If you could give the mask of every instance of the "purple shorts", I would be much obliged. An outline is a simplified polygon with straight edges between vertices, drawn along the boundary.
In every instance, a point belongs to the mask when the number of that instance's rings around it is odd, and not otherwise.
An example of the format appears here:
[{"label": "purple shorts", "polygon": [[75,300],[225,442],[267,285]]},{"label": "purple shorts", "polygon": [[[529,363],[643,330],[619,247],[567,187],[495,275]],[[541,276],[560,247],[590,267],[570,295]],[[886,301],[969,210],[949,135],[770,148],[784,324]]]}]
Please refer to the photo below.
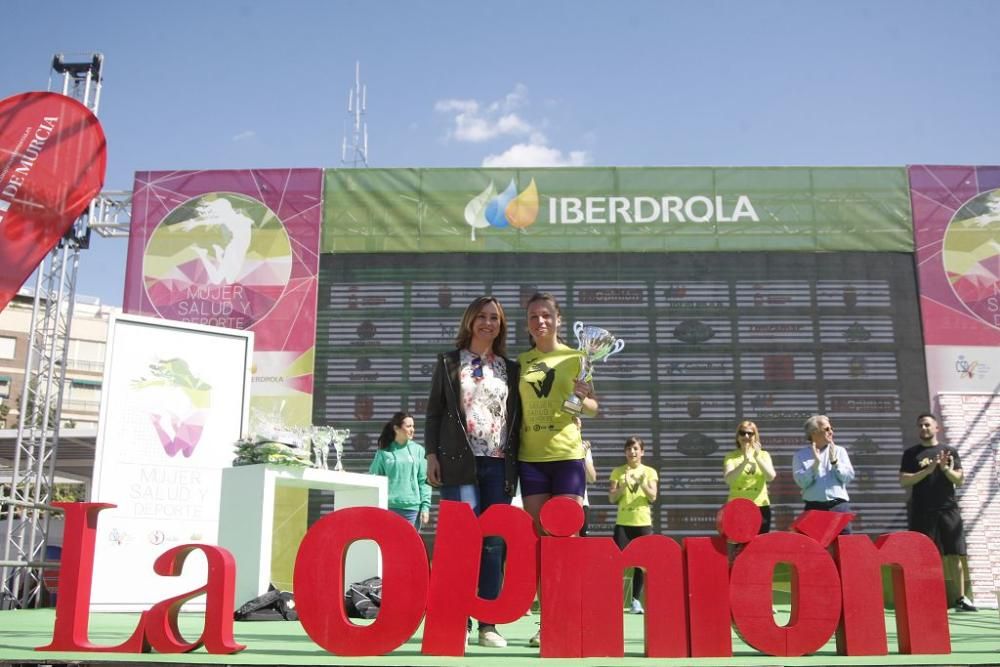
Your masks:
[{"label": "purple shorts", "polygon": [[583,497],[586,484],[584,463],[583,459],[546,462],[540,462],[534,463],[521,461],[518,465],[521,497],[544,494],[554,496],[561,495],[572,495]]}]

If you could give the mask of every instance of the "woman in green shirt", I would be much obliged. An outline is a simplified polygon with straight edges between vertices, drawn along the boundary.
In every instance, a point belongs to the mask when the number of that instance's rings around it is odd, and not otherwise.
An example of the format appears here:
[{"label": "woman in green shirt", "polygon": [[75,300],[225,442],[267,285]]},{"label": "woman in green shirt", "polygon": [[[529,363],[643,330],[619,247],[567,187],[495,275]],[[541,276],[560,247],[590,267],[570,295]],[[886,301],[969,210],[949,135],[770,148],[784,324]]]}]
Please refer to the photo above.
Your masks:
[{"label": "woman in green shirt", "polygon": [[384,426],[378,441],[378,449],[369,469],[370,474],[382,475],[388,477],[388,509],[412,523],[416,529],[429,522],[429,512],[431,489],[427,479],[427,465],[424,448],[412,439],[414,432],[414,422],[412,416],[404,412],[397,412]]}]

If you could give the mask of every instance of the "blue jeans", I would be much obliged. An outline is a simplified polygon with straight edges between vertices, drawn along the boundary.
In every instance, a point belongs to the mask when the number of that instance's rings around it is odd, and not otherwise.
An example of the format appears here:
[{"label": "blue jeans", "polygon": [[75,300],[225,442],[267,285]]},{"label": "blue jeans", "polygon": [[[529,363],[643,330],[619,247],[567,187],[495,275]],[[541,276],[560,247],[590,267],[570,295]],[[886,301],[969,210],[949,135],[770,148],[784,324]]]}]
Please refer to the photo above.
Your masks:
[{"label": "blue jeans", "polygon": [[421,527],[419,517],[419,511],[414,509],[393,508],[389,506],[389,510],[405,519],[409,522],[419,531]]},{"label": "blue jeans", "polygon": [[[477,517],[494,504],[511,504],[511,497],[505,492],[505,459],[490,457],[476,457],[477,475],[477,484],[443,486],[439,489],[442,500],[460,501],[469,505]],[[478,587],[478,594],[481,599],[494,600],[499,594],[502,582],[505,547],[502,538],[494,536],[484,537],[481,558]]]}]

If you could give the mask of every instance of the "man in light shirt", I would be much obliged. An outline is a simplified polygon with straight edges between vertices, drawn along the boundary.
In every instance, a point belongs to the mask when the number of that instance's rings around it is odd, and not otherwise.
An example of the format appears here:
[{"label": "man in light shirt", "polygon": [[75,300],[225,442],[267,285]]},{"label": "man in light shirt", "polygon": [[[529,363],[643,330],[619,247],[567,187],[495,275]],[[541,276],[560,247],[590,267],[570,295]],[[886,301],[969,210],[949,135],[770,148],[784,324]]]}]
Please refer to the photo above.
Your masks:
[{"label": "man in light shirt", "polygon": [[[847,451],[834,443],[833,429],[827,416],[823,415],[814,415],[804,422],[805,434],[810,444],[797,451],[793,459],[793,476],[802,493],[805,510],[822,510],[846,513],[851,513],[847,486],[856,476]],[[851,532],[849,524],[843,531],[844,535]]]}]

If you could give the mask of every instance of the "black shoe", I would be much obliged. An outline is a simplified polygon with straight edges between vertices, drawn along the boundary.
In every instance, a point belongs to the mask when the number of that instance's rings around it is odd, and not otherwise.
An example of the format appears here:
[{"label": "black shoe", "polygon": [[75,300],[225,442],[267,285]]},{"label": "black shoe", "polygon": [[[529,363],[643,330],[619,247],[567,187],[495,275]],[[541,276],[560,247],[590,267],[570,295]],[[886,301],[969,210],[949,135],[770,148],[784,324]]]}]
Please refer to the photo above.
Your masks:
[{"label": "black shoe", "polygon": [[954,607],[955,611],[962,612],[977,612],[978,610],[967,597],[963,596],[955,601]]}]

